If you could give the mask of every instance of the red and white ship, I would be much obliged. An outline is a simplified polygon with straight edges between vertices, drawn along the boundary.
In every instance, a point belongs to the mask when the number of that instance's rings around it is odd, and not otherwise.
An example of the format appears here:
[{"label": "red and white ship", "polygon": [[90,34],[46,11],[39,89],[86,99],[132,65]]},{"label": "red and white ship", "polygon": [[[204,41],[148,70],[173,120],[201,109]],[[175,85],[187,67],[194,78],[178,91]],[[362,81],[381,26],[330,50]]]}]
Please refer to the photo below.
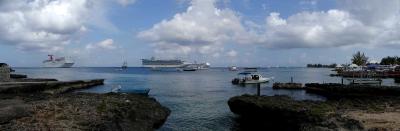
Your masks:
[{"label": "red and white ship", "polygon": [[73,66],[74,65],[74,61],[70,58],[63,57],[55,58],[54,55],[49,55],[48,54],[49,58],[50,59],[43,61],[43,67],[47,67],[60,68],[69,68]]}]

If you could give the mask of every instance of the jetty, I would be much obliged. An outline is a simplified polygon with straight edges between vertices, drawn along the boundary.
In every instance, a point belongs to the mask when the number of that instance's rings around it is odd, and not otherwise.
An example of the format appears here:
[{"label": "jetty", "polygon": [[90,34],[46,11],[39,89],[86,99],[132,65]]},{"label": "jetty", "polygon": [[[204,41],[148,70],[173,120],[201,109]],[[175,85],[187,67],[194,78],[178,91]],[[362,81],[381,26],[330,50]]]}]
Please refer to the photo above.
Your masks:
[{"label": "jetty", "polygon": [[303,88],[302,83],[295,83],[291,82],[287,83],[281,83],[277,82],[273,84],[272,88],[275,89],[304,89],[304,86]]}]

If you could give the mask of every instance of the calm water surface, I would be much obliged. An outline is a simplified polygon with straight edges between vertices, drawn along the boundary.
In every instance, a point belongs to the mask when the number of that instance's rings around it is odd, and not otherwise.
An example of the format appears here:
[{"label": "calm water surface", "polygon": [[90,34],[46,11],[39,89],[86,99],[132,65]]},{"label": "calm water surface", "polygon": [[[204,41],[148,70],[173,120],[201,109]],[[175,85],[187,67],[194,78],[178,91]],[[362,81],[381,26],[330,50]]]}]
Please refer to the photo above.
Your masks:
[{"label": "calm water surface", "polygon": [[[225,68],[214,68],[206,70],[191,72],[159,71],[151,71],[145,68],[130,68],[126,71],[118,71],[117,68],[16,68],[16,72],[26,74],[30,77],[37,78],[55,78],[61,80],[73,80],[102,78],[106,79],[105,85],[85,90],[85,92],[105,93],[110,91],[112,87],[121,85],[122,89],[135,88],[151,88],[150,96],[155,98],[163,105],[172,110],[171,114],[165,124],[160,130],[230,130],[236,128],[235,115],[230,112],[227,102],[230,97],[245,94],[256,94],[256,86],[248,86],[244,87],[240,86],[232,85],[230,81],[239,73],[229,71]],[[261,91],[262,95],[272,95],[281,94],[288,95],[299,100],[307,99],[318,100],[323,100],[323,98],[315,95],[307,94],[303,91],[272,90],[271,86],[273,82],[289,82],[292,76],[295,82],[307,83],[312,82],[340,82],[342,78],[336,77],[330,77],[329,74],[333,73],[331,69],[315,68],[265,68],[258,70],[260,74],[266,77],[275,77],[274,81],[269,83],[263,84]],[[385,79],[384,84],[389,85],[393,85],[393,79]]]}]

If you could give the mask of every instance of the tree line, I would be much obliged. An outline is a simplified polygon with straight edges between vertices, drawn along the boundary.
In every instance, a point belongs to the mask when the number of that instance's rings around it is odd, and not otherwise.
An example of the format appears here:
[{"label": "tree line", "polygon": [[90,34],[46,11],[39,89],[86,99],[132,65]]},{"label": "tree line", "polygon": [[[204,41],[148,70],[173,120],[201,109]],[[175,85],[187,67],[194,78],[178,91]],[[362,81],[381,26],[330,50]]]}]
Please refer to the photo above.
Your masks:
[{"label": "tree line", "polygon": [[[363,53],[362,53],[359,51],[354,54],[353,53],[352,63],[358,65],[366,65],[368,61],[369,58]],[[394,64],[400,65],[400,57],[396,56],[388,56],[386,57],[381,59],[380,65],[396,65]]]},{"label": "tree line", "polygon": [[396,65],[394,64],[400,65],[400,57],[396,56],[391,57],[393,56],[388,56],[386,57],[381,59],[381,60],[380,64],[383,65]]},{"label": "tree line", "polygon": [[336,64],[331,64],[327,65],[321,64],[307,64],[307,67],[318,68],[334,68],[338,65]]}]

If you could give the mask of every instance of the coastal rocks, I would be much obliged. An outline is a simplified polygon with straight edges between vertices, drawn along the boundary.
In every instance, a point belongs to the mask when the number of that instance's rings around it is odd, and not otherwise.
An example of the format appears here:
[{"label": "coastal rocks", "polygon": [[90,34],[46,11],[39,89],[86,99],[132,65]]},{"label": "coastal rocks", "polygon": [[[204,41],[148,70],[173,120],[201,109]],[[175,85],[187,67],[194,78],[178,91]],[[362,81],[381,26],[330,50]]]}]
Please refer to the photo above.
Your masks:
[{"label": "coastal rocks", "polygon": [[[24,100],[23,104],[28,106],[28,114],[23,116],[14,116],[11,120],[10,118],[4,119],[9,121],[0,123],[0,130],[153,130],[159,128],[165,121],[170,113],[169,109],[161,105],[156,101],[154,99],[138,95],[130,94],[117,94],[113,93],[107,94],[71,93],[52,96],[40,93],[33,96],[28,95],[26,98],[21,98]],[[44,99],[37,99],[32,97],[40,97]],[[0,120],[2,118],[0,113]]]},{"label": "coastal rocks", "polygon": [[[400,97],[386,97],[354,98],[329,99],[326,101],[298,101],[286,96],[259,96],[244,95],[231,98],[228,102],[228,104],[232,112],[238,115],[243,120],[237,121],[244,126],[244,130],[253,129],[268,129],[291,130],[400,130],[400,124],[399,120],[400,114]],[[265,125],[271,125],[266,127]]]},{"label": "coastal rocks", "polygon": [[268,127],[260,127],[263,128],[275,128],[289,130],[296,130],[306,126],[306,125],[319,122],[326,118],[330,114],[328,113],[334,109],[330,106],[319,102],[309,101],[296,101],[287,96],[261,96],[243,95],[231,98],[228,102],[229,107],[232,112],[239,115],[247,121],[252,122],[257,121],[258,125],[253,125],[249,127],[254,128],[260,128],[259,126],[266,125],[264,124],[269,123],[272,125]]},{"label": "coastal rocks", "polygon": [[10,99],[8,100],[1,100],[0,103],[0,124],[3,123],[5,123],[15,118],[19,118],[23,117],[31,115],[30,114],[30,112],[28,108],[29,106],[22,101],[23,100]]},{"label": "coastal rocks", "polygon": [[9,66],[5,63],[0,63],[0,82],[3,82],[10,81],[10,72],[11,70]]}]

